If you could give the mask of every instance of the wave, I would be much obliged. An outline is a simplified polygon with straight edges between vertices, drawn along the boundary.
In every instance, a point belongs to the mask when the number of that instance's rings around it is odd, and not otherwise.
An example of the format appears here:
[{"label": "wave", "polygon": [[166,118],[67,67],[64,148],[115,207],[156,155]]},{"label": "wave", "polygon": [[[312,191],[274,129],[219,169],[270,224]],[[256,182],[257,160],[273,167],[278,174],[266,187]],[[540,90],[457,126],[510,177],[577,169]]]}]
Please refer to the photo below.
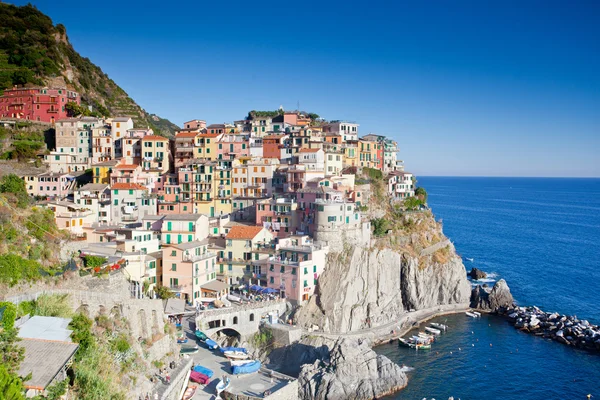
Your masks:
[{"label": "wave", "polygon": [[406,366],[402,366],[401,369],[402,372],[409,372],[414,370],[414,368],[412,367]]}]

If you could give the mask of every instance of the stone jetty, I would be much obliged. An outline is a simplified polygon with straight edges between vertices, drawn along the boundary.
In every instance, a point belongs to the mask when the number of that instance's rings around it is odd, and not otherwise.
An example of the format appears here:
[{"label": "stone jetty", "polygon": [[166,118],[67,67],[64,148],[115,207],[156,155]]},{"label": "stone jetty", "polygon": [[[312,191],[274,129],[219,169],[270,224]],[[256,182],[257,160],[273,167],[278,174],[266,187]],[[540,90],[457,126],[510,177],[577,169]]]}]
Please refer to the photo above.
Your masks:
[{"label": "stone jetty", "polygon": [[586,320],[581,320],[574,316],[569,316],[545,312],[535,306],[525,307],[515,307],[506,308],[497,312],[507,317],[516,328],[529,333],[554,340],[564,344],[591,351],[600,352],[600,326],[591,324]]}]

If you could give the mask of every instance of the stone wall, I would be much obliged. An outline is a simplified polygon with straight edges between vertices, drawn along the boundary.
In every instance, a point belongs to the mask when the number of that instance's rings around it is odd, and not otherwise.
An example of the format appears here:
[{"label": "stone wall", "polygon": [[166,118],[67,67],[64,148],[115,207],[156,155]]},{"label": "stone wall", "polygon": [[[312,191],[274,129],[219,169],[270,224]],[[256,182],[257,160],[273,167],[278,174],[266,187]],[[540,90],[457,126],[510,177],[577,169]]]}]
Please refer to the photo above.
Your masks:
[{"label": "stone wall", "polygon": [[300,340],[303,332],[301,328],[288,325],[278,324],[269,324],[268,326],[271,330],[273,335],[273,339],[276,346],[286,346],[291,344]]},{"label": "stone wall", "polygon": [[344,246],[368,246],[371,239],[371,226],[369,221],[362,221],[356,229],[331,230],[329,229],[319,229],[314,232],[314,240],[318,242],[325,243],[329,246],[330,252],[341,252],[344,250]]},{"label": "stone wall", "polygon": [[420,252],[420,256],[425,256],[430,255],[441,249],[446,247],[451,244],[450,239],[445,239],[447,240],[443,240],[424,249]]}]

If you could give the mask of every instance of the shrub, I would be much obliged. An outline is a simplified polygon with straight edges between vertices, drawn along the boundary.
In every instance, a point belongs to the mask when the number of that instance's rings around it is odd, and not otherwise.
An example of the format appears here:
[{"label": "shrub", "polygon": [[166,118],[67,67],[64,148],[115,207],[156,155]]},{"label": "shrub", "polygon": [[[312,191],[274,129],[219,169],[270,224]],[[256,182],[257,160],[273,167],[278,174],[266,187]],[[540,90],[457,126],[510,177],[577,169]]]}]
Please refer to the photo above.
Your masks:
[{"label": "shrub", "polygon": [[420,208],[423,203],[419,198],[415,197],[410,197],[404,200],[404,205],[407,210],[416,210]]},{"label": "shrub", "polygon": [[84,259],[85,264],[86,268],[94,268],[99,267],[106,263],[107,259],[106,258],[101,256],[87,255]]},{"label": "shrub", "polygon": [[175,296],[173,292],[168,288],[164,286],[159,286],[161,287],[156,288],[156,293],[159,298],[163,299],[167,299],[172,298]]},{"label": "shrub", "polygon": [[426,191],[423,187],[417,187],[415,190],[415,196],[419,198],[424,204],[425,202],[426,204],[428,195]]},{"label": "shrub", "polygon": [[370,179],[375,179],[375,180],[384,178],[383,177],[383,173],[380,170],[373,168],[364,167],[363,170],[363,174],[367,175]]},{"label": "shrub", "polygon": [[40,279],[40,271],[41,267],[39,263],[35,261],[25,259],[15,254],[10,253],[0,255],[0,283],[5,283],[12,286],[22,281],[30,281]]},{"label": "shrub", "polygon": [[384,218],[376,218],[371,220],[371,222],[373,229],[373,234],[378,237],[382,236],[386,234],[389,228],[389,222]]},{"label": "shrub", "polygon": [[0,193],[10,193],[15,195],[17,199],[17,207],[24,208],[28,205],[29,201],[28,195],[26,189],[25,182],[15,174],[10,174],[3,176],[0,180]]},{"label": "shrub", "polygon": [[56,317],[67,318],[71,316],[73,312],[69,303],[69,297],[67,294],[61,295],[49,295],[43,294],[34,303],[34,314],[39,316]]}]

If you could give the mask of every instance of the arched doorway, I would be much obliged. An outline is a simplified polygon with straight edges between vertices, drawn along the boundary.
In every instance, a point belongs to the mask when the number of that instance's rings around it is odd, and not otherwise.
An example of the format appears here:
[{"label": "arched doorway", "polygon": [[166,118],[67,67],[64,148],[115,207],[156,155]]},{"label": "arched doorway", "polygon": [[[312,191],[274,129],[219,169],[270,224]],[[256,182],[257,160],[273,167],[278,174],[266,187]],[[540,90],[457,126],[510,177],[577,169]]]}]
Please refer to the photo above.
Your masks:
[{"label": "arched doorway", "polygon": [[223,328],[215,333],[214,337],[216,342],[223,346],[239,346],[241,343],[241,335],[236,329],[228,328]]}]

